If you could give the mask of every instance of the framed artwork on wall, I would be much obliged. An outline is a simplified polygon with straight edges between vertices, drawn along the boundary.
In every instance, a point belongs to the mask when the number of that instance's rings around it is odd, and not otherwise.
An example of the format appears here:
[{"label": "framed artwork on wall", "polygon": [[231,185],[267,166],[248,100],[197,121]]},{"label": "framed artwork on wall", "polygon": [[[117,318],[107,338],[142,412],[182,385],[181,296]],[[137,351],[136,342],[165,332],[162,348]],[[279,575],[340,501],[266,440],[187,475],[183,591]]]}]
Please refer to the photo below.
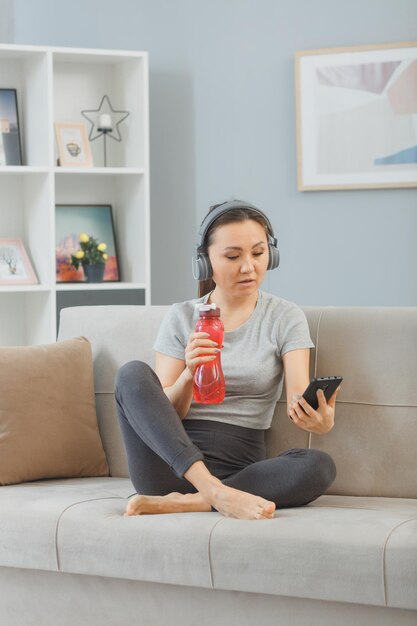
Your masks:
[{"label": "framed artwork on wall", "polygon": [[91,151],[86,128],[84,123],[55,123],[55,131],[57,140],[59,157],[59,165],[63,167],[92,167],[93,163]]},{"label": "framed artwork on wall", "polygon": [[31,264],[28,256],[21,239],[4,238],[0,238],[0,285],[33,284],[37,284],[38,280]]},{"label": "framed artwork on wall", "polygon": [[375,188],[417,187],[417,41],[395,44],[360,46],[301,51],[296,51],[295,62],[298,191]]},{"label": "framed artwork on wall", "polygon": [[0,88],[0,166],[5,166],[22,165],[21,145],[19,119],[16,89]]},{"label": "framed artwork on wall", "polygon": [[[72,205],[56,205],[56,282],[120,282],[120,276],[115,234],[111,205]],[[90,266],[99,266],[96,270],[102,270],[101,276],[91,277],[90,273],[94,268]]]}]

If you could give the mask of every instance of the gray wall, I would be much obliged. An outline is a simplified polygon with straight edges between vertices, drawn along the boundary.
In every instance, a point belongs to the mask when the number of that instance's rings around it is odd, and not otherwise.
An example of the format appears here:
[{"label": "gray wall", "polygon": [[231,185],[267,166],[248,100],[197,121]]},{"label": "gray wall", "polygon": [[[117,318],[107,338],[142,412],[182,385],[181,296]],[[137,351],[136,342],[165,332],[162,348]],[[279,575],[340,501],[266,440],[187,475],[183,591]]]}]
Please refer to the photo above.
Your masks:
[{"label": "gray wall", "polygon": [[0,0],[0,43],[13,43],[14,37],[14,19],[13,0]]},{"label": "gray wall", "polygon": [[417,305],[417,214],[416,189],[297,192],[294,93],[294,51],[302,49],[397,42],[416,40],[417,4],[415,0],[200,0],[71,0],[15,0],[15,43],[28,44],[144,50],[150,53],[152,263],[153,304],[164,304],[194,297],[197,290],[191,272],[190,259],[198,226],[209,205],[234,196],[249,200],[267,211],[278,234],[282,261],[279,269],[269,273],[263,288],[302,305]]}]

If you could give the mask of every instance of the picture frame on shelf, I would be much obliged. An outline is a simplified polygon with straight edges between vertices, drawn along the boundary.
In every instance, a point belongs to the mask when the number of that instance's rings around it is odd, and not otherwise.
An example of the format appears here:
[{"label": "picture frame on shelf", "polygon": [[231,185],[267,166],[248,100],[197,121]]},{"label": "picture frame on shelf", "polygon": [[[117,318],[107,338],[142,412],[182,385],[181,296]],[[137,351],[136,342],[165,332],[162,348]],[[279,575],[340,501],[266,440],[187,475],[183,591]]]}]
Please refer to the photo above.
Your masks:
[{"label": "picture frame on shelf", "polygon": [[18,109],[17,90],[13,88],[0,88],[0,166],[17,166],[22,165],[22,156],[20,130]]},{"label": "picture frame on shelf", "polygon": [[55,132],[58,146],[59,166],[64,167],[93,167],[93,162],[91,149],[86,127],[84,123],[67,123],[55,122]]},{"label": "picture frame on shelf", "polygon": [[[120,275],[112,208],[111,204],[58,204],[55,211],[56,217],[56,283],[87,282],[120,282]],[[71,261],[72,256],[81,251],[80,235],[86,235],[92,242],[96,240],[98,244],[105,244],[105,255],[107,255],[105,262],[104,274],[98,279],[89,279],[81,258],[79,268],[74,267]]]},{"label": "picture frame on shelf", "polygon": [[0,238],[0,285],[23,285],[38,284],[38,280],[22,241],[21,239],[11,238]]},{"label": "picture frame on shelf", "polygon": [[296,52],[295,61],[298,191],[345,189],[417,187],[417,101],[415,95],[417,87],[417,41],[395,44],[371,45],[300,51]]}]

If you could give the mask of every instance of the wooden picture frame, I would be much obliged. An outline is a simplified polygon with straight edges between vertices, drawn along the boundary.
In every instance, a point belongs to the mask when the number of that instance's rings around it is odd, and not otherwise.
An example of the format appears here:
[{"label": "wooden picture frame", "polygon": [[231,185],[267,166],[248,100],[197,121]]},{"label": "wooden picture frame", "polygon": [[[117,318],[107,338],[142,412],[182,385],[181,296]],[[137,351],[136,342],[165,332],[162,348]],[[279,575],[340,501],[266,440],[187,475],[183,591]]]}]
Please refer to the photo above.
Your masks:
[{"label": "wooden picture frame", "polygon": [[22,156],[20,130],[17,96],[17,90],[12,88],[0,88],[0,166],[18,166],[22,165]]},{"label": "wooden picture frame", "polygon": [[21,239],[7,238],[0,238],[0,285],[22,285],[37,284],[38,280],[35,273]]},{"label": "wooden picture frame", "polygon": [[84,123],[63,123],[55,122],[55,130],[58,148],[59,160],[59,165],[63,167],[93,167],[93,162],[90,144],[87,133],[86,127]]},{"label": "wooden picture frame", "polygon": [[295,57],[296,116],[297,144],[297,186],[299,191],[417,187],[417,42],[405,42],[393,44],[372,45],[297,51]]},{"label": "wooden picture frame", "polygon": [[75,254],[80,249],[79,240],[80,234],[84,233],[91,237],[97,238],[101,242],[106,243],[107,247],[106,252],[108,256],[102,282],[120,282],[119,261],[117,251],[115,232],[111,204],[69,204],[61,205],[56,205],[55,215],[56,231],[56,283],[87,282],[82,267],[76,268],[70,264],[71,254]]}]

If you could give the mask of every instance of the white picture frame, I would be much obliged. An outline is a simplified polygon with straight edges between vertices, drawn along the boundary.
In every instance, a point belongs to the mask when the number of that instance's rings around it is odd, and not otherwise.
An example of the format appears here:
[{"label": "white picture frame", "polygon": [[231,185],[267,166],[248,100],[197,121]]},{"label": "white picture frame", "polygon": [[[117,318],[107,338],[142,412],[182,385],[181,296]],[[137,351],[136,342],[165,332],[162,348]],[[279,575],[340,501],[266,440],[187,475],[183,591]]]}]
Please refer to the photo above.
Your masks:
[{"label": "white picture frame", "polygon": [[297,186],[300,191],[373,188],[417,187],[417,41],[404,43],[297,51],[295,57],[296,112],[297,127]]}]

